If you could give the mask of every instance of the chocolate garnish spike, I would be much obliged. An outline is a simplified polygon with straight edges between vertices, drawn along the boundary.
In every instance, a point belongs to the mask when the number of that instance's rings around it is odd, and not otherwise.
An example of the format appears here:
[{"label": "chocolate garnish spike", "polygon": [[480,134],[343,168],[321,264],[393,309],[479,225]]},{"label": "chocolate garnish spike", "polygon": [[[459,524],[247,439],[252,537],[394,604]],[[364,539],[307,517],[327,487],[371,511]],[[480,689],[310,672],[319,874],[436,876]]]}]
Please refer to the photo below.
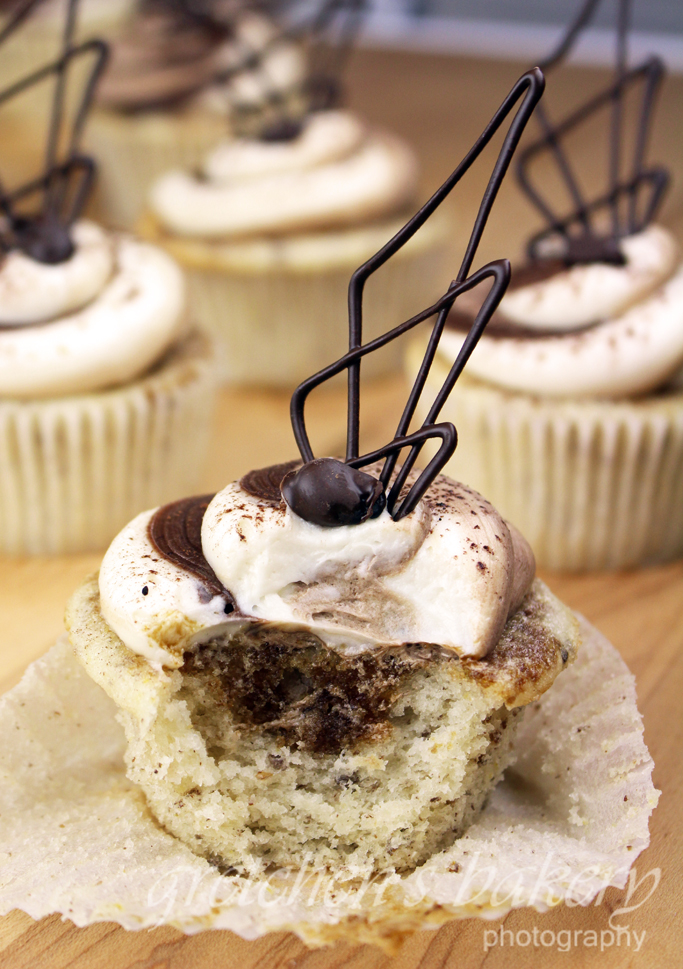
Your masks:
[{"label": "chocolate garnish spike", "polygon": [[[510,268],[507,260],[494,261],[469,274],[489,213],[524,129],[544,89],[544,74],[537,68],[521,76],[468,154],[430,199],[394,237],[354,273],[349,284],[349,350],[341,358],[300,384],[291,397],[290,413],[294,435],[304,463],[302,468],[287,475],[282,482],[282,493],[290,507],[307,520],[326,526],[357,523],[373,516],[386,505],[393,519],[398,520],[413,510],[457,446],[457,432],[451,423],[436,423],[438,415],[509,283]],[[487,146],[516,105],[516,111],[509,126],[481,202],[456,279],[436,303],[366,344],[362,344],[362,301],[364,285],[371,274],[402,248],[443,202]],[[392,441],[375,451],[359,456],[359,368],[362,357],[380,348],[432,317],[436,317],[423,361]],[[412,433],[408,432],[438,346],[448,313],[459,296],[484,282],[491,278],[491,286],[458,355],[422,427]],[[306,400],[313,389],[344,370],[349,372],[346,462],[314,458],[305,425],[304,412]],[[426,440],[441,439],[439,450],[399,503],[407,478]],[[371,494],[366,475],[360,469],[381,459],[385,460],[376,494]],[[358,508],[349,507],[350,468],[357,470],[356,488]],[[393,484],[385,495],[399,455],[406,448],[410,450]],[[320,469],[315,480],[319,491],[310,498],[312,465]]]},{"label": "chocolate garnish spike", "polygon": [[[0,106],[54,75],[55,84],[46,142],[43,172],[10,191],[0,184],[0,207],[8,221],[0,234],[0,245],[5,252],[17,247],[41,263],[55,264],[65,261],[74,252],[69,231],[82,211],[94,178],[95,165],[92,159],[79,153],[78,147],[87,115],[92,103],[95,87],[104,67],[108,51],[107,45],[97,39],[73,46],[78,0],[69,0],[65,19],[62,54],[58,59],[36,70],[0,91]],[[68,73],[72,64],[87,57],[92,58],[92,66],[85,78],[83,89],[74,111],[70,129],[66,129],[64,105]],[[27,213],[16,205],[36,195],[40,197],[37,211]],[[64,160],[58,160],[60,150],[64,151]],[[1,36],[9,36],[7,28]]]},{"label": "chocolate garnish spike", "polygon": [[[544,136],[521,152],[517,167],[517,176],[521,187],[548,223],[548,228],[534,235],[527,247],[530,259],[542,258],[542,245],[552,238],[563,240],[565,265],[594,261],[624,264],[618,242],[622,237],[644,229],[654,216],[668,184],[669,174],[660,166],[645,168],[644,160],[653,114],[654,101],[663,75],[663,65],[659,59],[652,58],[632,69],[627,69],[627,46],[631,7],[630,0],[619,0],[615,34],[614,80],[612,84],[556,125],[552,125],[542,105],[537,112]],[[606,190],[590,201],[584,198],[563,141],[573,131],[606,106],[610,108]],[[529,174],[530,163],[542,152],[549,152],[556,164],[574,209],[566,217],[558,215],[532,184]],[[622,177],[624,123],[623,102],[631,88],[639,82],[643,87],[634,150],[627,174]],[[548,71],[563,61],[571,51],[583,30],[592,19],[601,0],[586,0],[558,47],[540,66]],[[599,235],[595,228],[595,216],[605,210],[609,212],[611,227],[609,236]],[[645,195],[644,211],[639,215],[639,200]]]},{"label": "chocolate garnish spike", "polygon": [[43,2],[43,0],[20,0],[13,12],[11,12],[7,21],[0,31],[0,44],[13,33],[16,28],[20,26],[23,22],[31,13],[36,6]]},{"label": "chocolate garnish spike", "polygon": [[148,526],[148,534],[150,541],[159,554],[167,560],[179,566],[200,580],[211,597],[219,595],[226,599],[225,613],[229,614],[235,611],[235,601],[220,581],[204,556],[201,540],[201,528],[205,512],[214,495],[210,494],[182,499],[158,508],[151,517]]}]

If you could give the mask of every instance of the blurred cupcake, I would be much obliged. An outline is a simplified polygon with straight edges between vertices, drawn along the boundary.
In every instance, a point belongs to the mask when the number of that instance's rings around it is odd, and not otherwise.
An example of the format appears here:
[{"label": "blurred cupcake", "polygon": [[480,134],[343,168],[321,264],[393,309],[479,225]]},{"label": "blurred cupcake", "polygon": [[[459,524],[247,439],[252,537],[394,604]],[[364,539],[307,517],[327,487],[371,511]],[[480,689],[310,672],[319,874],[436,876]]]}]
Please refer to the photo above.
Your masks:
[{"label": "blurred cupcake", "polygon": [[[405,220],[403,213],[416,192],[417,167],[412,151],[396,137],[370,128],[351,112],[331,109],[308,114],[294,138],[272,140],[236,139],[219,145],[206,159],[200,176],[178,171],[169,173],[153,184],[148,210],[139,226],[142,235],[166,248],[187,270],[191,306],[198,319],[212,329],[220,343],[222,376],[228,381],[290,386],[344,351],[347,291],[350,274],[395,234]],[[397,320],[407,318],[437,295],[447,256],[448,223],[442,219],[428,224],[395,261],[385,267],[368,292],[365,329],[369,338],[384,332]],[[393,346],[380,359],[368,361],[367,374],[386,372],[399,362]]]},{"label": "blurred cupcake", "polygon": [[[549,222],[549,228],[537,234],[529,245],[530,264],[513,273],[511,284],[470,362],[470,376],[462,381],[441,413],[458,425],[463,441],[450,463],[449,470],[486,494],[527,536],[541,565],[561,569],[621,568],[683,555],[683,390],[675,378],[683,363],[683,274],[676,244],[668,231],[651,223],[669,177],[658,167],[644,168],[642,153],[650,120],[648,112],[662,75],[661,63],[651,60],[627,72],[619,65],[616,83],[554,127],[544,118],[545,136],[521,154],[520,182]],[[605,193],[584,202],[566,142],[579,126],[610,105],[613,122],[636,85],[645,85],[636,152],[628,172],[613,166]],[[555,159],[576,204],[568,217],[558,217],[531,179],[531,165],[546,152]],[[434,394],[457,356],[475,311],[463,297],[451,313],[430,379]],[[613,160],[626,157],[618,138],[610,149]],[[409,371],[418,367],[417,346],[409,354]]]},{"label": "blurred cupcake", "polygon": [[90,129],[90,141],[102,158],[99,199],[104,216],[115,225],[131,229],[141,212],[148,189],[154,178],[175,165],[195,169],[208,151],[230,130],[230,117],[237,105],[261,97],[264,84],[277,91],[286,90],[300,82],[304,63],[297,45],[286,38],[267,17],[232,2],[213,0],[197,6],[165,0],[145,0],[111,49],[111,60],[98,92],[99,110],[94,113]]},{"label": "blurred cupcake", "polygon": [[[224,140],[203,158],[198,171],[172,170],[153,182],[147,208],[137,227],[143,236],[167,248],[187,270],[191,304],[198,317],[219,338],[223,378],[232,382],[256,382],[290,387],[344,351],[348,276],[399,230],[417,192],[417,166],[413,151],[395,136],[372,128],[349,111],[340,108],[339,70],[350,31],[336,29],[337,42],[320,54],[319,42],[337,5],[324,3],[309,31],[307,74],[284,95],[272,88],[252,89],[252,78],[238,78],[245,99],[233,115],[234,138]],[[385,331],[398,319],[405,319],[437,295],[448,252],[448,221],[437,217],[375,278],[369,292],[364,331],[371,337]],[[391,346],[382,357],[368,361],[367,375],[391,371],[398,363],[397,351]],[[350,2],[341,8],[346,17],[356,16],[358,4]]]},{"label": "blurred cupcake", "polygon": [[[212,347],[206,337],[186,328],[183,274],[167,254],[144,242],[110,233],[78,217],[94,173],[93,161],[75,153],[76,131],[67,132],[60,98],[56,98],[44,173],[0,198],[4,214],[0,242],[5,253],[0,270],[0,548],[8,554],[64,553],[101,547],[133,513],[167,496],[182,494],[200,469],[213,391]],[[57,144],[68,142],[72,148],[63,162],[57,158]],[[79,59],[82,51],[74,47],[67,56],[67,70]],[[86,82],[81,106],[87,111],[90,84]]]}]

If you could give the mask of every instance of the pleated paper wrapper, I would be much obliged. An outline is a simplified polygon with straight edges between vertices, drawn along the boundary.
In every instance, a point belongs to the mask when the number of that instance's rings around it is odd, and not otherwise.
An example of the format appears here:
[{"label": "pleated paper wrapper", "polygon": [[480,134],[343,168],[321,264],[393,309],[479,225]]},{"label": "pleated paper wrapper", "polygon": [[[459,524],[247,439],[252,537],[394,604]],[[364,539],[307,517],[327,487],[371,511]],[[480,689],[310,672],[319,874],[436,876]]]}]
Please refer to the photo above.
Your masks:
[{"label": "pleated paper wrapper", "polygon": [[125,524],[139,512],[185,495],[196,488],[205,455],[216,388],[214,351],[210,340],[195,332],[176,345],[150,373],[120,388],[70,397],[35,400],[0,400],[0,552],[11,555],[60,554],[104,548]]},{"label": "pleated paper wrapper", "polygon": [[498,918],[514,907],[531,906],[542,912],[560,903],[587,904],[606,886],[625,887],[630,867],[649,842],[648,818],[659,797],[651,782],[653,763],[643,741],[633,678],[615,648],[583,619],[580,657],[525,714],[517,743],[518,759],[491,796],[486,808],[462,838],[409,875],[386,873],[363,880],[346,868],[331,873],[316,869],[315,857],[299,872],[270,872],[250,879],[221,872],[162,829],[149,813],[143,794],[124,777],[124,738],[111,700],[84,674],[65,637],[29,668],[20,684],[0,701],[0,774],[0,913],[19,908],[36,919],[58,912],[79,926],[110,920],[130,930],[169,924],[189,934],[209,929],[228,929],[249,940],[274,930],[292,930],[311,946],[345,938],[387,946],[417,930],[462,917]]}]

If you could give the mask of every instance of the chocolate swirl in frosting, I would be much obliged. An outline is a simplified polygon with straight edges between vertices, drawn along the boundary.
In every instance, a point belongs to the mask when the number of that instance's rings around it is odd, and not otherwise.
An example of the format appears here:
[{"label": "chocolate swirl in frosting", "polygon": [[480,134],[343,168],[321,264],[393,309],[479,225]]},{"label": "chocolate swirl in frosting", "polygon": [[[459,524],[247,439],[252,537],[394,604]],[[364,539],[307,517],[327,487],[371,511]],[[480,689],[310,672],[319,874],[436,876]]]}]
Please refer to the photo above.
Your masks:
[{"label": "chocolate swirl in frosting", "polygon": [[235,605],[233,597],[220,581],[204,556],[201,540],[201,529],[204,515],[213,495],[201,495],[179,500],[161,507],[156,511],[150,520],[148,530],[150,541],[158,552],[167,560],[178,565],[201,580],[211,597],[219,595],[226,599],[225,613],[234,613]]},{"label": "chocolate swirl in frosting", "polygon": [[262,500],[279,504],[283,500],[280,488],[283,479],[288,473],[301,465],[301,461],[297,459],[291,461],[250,471],[241,478],[239,483],[242,489],[250,495]]}]

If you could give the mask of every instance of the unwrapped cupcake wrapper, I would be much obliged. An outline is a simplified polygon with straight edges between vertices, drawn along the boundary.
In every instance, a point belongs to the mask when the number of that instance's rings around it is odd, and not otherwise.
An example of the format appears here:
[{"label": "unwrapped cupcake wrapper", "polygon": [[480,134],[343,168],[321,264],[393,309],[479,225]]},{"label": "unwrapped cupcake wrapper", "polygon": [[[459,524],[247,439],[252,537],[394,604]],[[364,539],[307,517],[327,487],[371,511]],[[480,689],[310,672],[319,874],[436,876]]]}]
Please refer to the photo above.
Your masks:
[{"label": "unwrapped cupcake wrapper", "polygon": [[96,195],[96,205],[102,220],[118,228],[132,229],[144,208],[149,190],[156,178],[173,169],[196,170],[210,149],[228,135],[228,119],[219,113],[199,108],[182,112],[160,111],[133,116],[102,110],[96,111],[90,120],[86,134],[87,143],[98,159],[98,177]]},{"label": "unwrapped cupcake wrapper", "polygon": [[[403,221],[387,222],[384,226],[283,239],[280,261],[277,248],[268,240],[212,246],[167,236],[161,232],[151,216],[138,223],[142,236],[165,248],[186,270],[189,304],[196,320],[213,334],[218,344],[219,372],[224,383],[269,385],[289,389],[342,356],[348,349],[348,287],[351,274],[395,233]],[[365,289],[363,311],[363,342],[367,342],[423,310],[439,297],[449,276],[449,220],[436,220],[370,278]],[[363,359],[362,373],[372,378],[401,369],[402,341],[394,341]],[[318,238],[326,249],[326,256],[316,261],[312,256]]]},{"label": "unwrapped cupcake wrapper", "polygon": [[[440,413],[440,419],[454,422],[458,432],[457,450],[444,472],[478,490],[526,536],[541,567],[574,571],[626,567],[669,560],[683,555],[683,389],[631,401],[620,402],[549,400],[508,392],[463,375]],[[432,370],[422,404],[425,413],[446,375],[446,367],[440,359]],[[416,374],[425,345],[417,341],[409,349],[408,368],[411,375]]]},{"label": "unwrapped cupcake wrapper", "polygon": [[0,790],[0,915],[17,907],[37,919],[58,911],[79,926],[111,920],[130,930],[169,924],[187,933],[222,927],[251,940],[269,931],[292,930],[313,946],[344,938],[390,946],[403,937],[456,917],[498,918],[515,907],[530,906],[542,912],[564,901],[587,905],[606,886],[625,887],[631,865],[649,842],[648,818],[659,797],[651,782],[653,763],[644,744],[633,678],[617,651],[586,620],[581,620],[583,643],[577,659],[524,715],[516,743],[518,758],[464,836],[409,875],[386,872],[361,881],[345,866],[334,872],[317,869],[312,845],[310,865],[298,871],[269,872],[249,878],[222,873],[164,830],[152,819],[140,790],[126,780],[123,761],[124,735],[115,718],[116,706],[79,666],[65,637],[27,671],[20,684],[0,700],[0,733],[12,741],[0,747],[0,766],[5,780]]},{"label": "unwrapped cupcake wrapper", "polygon": [[8,555],[57,554],[102,548],[135,514],[193,491],[204,460],[215,387],[213,352],[209,339],[194,333],[172,349],[151,373],[123,387],[97,393],[34,401],[0,400],[0,551]]}]

